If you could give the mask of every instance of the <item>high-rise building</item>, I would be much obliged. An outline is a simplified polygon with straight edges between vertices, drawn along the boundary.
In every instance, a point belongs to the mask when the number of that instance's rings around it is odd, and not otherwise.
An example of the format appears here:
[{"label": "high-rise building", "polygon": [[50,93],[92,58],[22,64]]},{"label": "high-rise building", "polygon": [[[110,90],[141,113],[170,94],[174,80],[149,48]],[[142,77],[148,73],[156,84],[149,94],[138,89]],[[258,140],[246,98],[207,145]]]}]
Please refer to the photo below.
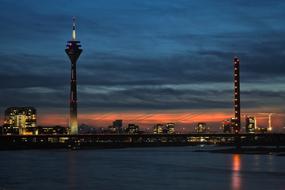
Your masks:
[{"label": "high-rise building", "polygon": [[76,64],[79,57],[82,51],[80,43],[81,42],[76,40],[75,17],[74,19],[73,17],[72,39],[71,40],[67,42],[66,48],[65,51],[67,54],[71,62],[71,72],[70,91],[70,120],[69,124],[70,128],[70,134],[78,134],[78,130],[77,111],[77,83],[76,68]]},{"label": "high-rise building", "polygon": [[108,132],[113,133],[122,133],[123,131],[123,120],[114,120],[112,125],[108,127]]},{"label": "high-rise building", "polygon": [[163,125],[161,124],[158,124],[154,125],[153,129],[153,133],[156,134],[163,134]]},{"label": "high-rise building", "polygon": [[195,132],[198,133],[205,133],[209,131],[209,127],[207,127],[207,124],[203,122],[200,122],[200,124],[199,122],[195,128]]},{"label": "high-rise building", "polygon": [[240,105],[240,62],[239,58],[235,57],[233,61],[234,63],[234,117],[234,125],[233,127],[234,133],[239,133],[241,126],[241,122]]},{"label": "high-rise building", "polygon": [[28,135],[35,134],[36,124],[36,109],[32,107],[10,107],[5,110],[4,124],[3,127],[3,134],[8,135],[18,134],[19,135]]},{"label": "high-rise building", "polygon": [[169,134],[174,134],[175,132],[175,123],[167,123],[165,126],[166,133]]},{"label": "high-rise building", "polygon": [[256,129],[257,129],[256,125],[256,121],[255,117],[249,116],[247,116],[245,120],[246,125],[245,128],[246,132],[249,133],[255,133]]},{"label": "high-rise building", "polygon": [[126,129],[126,133],[131,134],[138,134],[139,132],[139,126],[135,124],[128,124],[127,128]]},{"label": "high-rise building", "polygon": [[96,134],[97,133],[97,129],[94,127],[90,126],[86,124],[81,124],[79,127],[79,134]]},{"label": "high-rise building", "polygon": [[117,129],[112,125],[111,125],[109,126],[108,127],[107,132],[110,133],[117,133]]},{"label": "high-rise building", "polygon": [[222,131],[225,133],[232,133],[234,125],[235,125],[234,118],[230,119],[228,119],[224,121],[223,120],[222,127]]},{"label": "high-rise building", "polygon": [[123,120],[117,120],[113,121],[113,126],[116,130],[117,133],[122,133],[123,131]]},{"label": "high-rise building", "polygon": [[117,120],[113,121],[113,126],[120,129],[123,127],[123,120]]}]

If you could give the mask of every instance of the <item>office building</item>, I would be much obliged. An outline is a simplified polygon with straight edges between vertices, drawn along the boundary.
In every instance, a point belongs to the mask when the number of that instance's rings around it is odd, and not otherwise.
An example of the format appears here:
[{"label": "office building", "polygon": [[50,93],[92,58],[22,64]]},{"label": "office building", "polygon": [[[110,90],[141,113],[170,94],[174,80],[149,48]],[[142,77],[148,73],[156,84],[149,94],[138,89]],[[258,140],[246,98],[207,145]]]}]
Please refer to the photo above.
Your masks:
[{"label": "office building", "polygon": [[232,133],[233,131],[233,126],[235,125],[234,120],[234,118],[230,119],[226,119],[228,120],[223,121],[222,126],[222,131],[225,133]]},{"label": "office building", "polygon": [[6,135],[30,135],[35,133],[36,123],[37,120],[36,115],[36,109],[32,107],[10,107],[5,110],[4,122],[3,129],[3,134]]},{"label": "office building", "polygon": [[164,133],[170,134],[174,134],[175,132],[175,123],[167,123],[165,126],[165,132]]},{"label": "office building", "polygon": [[123,120],[116,120],[114,121],[113,122],[113,127],[114,127],[116,132],[118,133],[122,133],[123,131]]},{"label": "office building", "polygon": [[246,127],[245,125],[245,129],[246,133],[255,133],[256,129],[257,129],[256,125],[256,121],[255,117],[250,116],[246,116],[245,123]]},{"label": "office building", "polygon": [[117,120],[113,121],[112,125],[108,127],[108,132],[111,133],[116,133],[118,134],[123,133],[123,120]]},{"label": "office building", "polygon": [[139,126],[135,124],[128,124],[127,128],[126,129],[126,133],[131,134],[139,134]]},{"label": "office building", "polygon": [[195,128],[195,132],[198,133],[205,133],[209,132],[209,127],[207,127],[207,124],[203,122],[199,122],[199,124],[198,122]]},{"label": "office building", "polygon": [[153,128],[153,133],[156,134],[163,134],[163,125],[161,124],[156,124]]}]

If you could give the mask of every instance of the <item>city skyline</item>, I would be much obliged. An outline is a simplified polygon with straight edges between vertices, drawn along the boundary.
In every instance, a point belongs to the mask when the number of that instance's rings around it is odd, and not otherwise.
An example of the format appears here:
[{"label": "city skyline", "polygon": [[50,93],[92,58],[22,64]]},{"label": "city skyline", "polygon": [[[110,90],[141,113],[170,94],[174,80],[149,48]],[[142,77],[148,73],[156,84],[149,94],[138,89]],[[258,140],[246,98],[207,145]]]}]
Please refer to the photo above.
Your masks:
[{"label": "city skyline", "polygon": [[[233,116],[233,97],[232,60],[237,54],[241,61],[241,113],[274,113],[272,123],[279,128],[283,127],[284,119],[284,79],[282,71],[285,69],[283,63],[285,56],[283,48],[285,27],[281,25],[284,5],[282,1],[271,2],[263,1],[256,5],[249,3],[214,3],[212,7],[202,7],[203,3],[180,1],[173,3],[169,1],[159,1],[155,4],[147,2],[126,1],[120,6],[110,6],[100,0],[93,4],[78,3],[74,13],[70,11],[75,5],[63,1],[54,7],[54,2],[39,7],[39,2],[22,2],[16,5],[9,1],[4,1],[0,3],[8,9],[0,13],[5,26],[0,32],[4,42],[0,47],[1,65],[1,103],[0,111],[4,111],[7,106],[35,106],[39,112],[39,124],[67,123],[68,103],[69,65],[62,48],[70,35],[70,19],[74,14],[78,19],[79,37],[86,50],[79,62],[78,70],[79,122],[90,124],[106,123],[113,119],[136,120],[147,123],[176,122],[182,119],[182,123],[193,122],[212,122],[218,124],[223,120]],[[200,8],[208,14],[200,15],[194,11],[194,7]],[[274,11],[261,12],[266,6],[273,7]],[[5,11],[12,11],[16,17],[9,17]],[[24,3],[27,9],[19,9]],[[230,9],[235,4],[236,10]],[[223,8],[223,15],[218,13]],[[13,30],[16,25],[20,30]],[[218,18],[211,18],[214,14]]]}]

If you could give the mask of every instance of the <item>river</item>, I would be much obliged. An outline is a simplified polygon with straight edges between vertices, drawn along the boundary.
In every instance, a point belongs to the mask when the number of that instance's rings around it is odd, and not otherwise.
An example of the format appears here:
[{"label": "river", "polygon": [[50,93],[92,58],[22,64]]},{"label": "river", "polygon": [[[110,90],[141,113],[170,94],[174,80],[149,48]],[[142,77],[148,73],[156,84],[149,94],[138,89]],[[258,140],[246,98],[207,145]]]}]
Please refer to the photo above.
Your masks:
[{"label": "river", "polygon": [[155,148],[134,148],[116,149],[78,150],[74,151],[68,150],[32,150],[10,151],[0,151],[0,190],[11,190],[15,189],[28,190],[36,189],[45,190],[55,189],[110,190],[173,190],[206,189],[230,189],[234,190],[247,189],[251,190],[256,189],[272,189],[277,190],[285,189],[285,157],[281,157],[273,155],[252,155],[224,154],[201,152],[193,152],[194,147],[157,147]]}]

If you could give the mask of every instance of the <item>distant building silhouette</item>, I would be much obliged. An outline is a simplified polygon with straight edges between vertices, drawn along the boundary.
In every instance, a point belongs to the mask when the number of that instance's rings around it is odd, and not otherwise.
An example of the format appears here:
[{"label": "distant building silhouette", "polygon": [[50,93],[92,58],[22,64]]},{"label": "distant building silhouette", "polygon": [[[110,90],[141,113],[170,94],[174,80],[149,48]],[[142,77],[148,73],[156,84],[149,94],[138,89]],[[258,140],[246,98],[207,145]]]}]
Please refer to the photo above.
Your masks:
[{"label": "distant building silhouette", "polygon": [[97,132],[96,128],[94,127],[92,127],[86,124],[81,124],[79,127],[79,134],[96,134]]},{"label": "distant building silhouette", "polygon": [[108,127],[109,132],[112,133],[119,133],[117,134],[123,133],[123,120],[114,120],[112,125]]},{"label": "distant building silhouette", "polygon": [[260,126],[256,128],[256,132],[263,133],[267,133],[268,132],[268,128],[263,126]]},{"label": "distant building silhouette", "polygon": [[139,126],[135,124],[128,124],[127,128],[126,129],[126,133],[131,134],[139,134],[140,130],[139,132]]},{"label": "distant building silhouette", "polygon": [[170,134],[174,134],[175,132],[175,123],[167,123],[165,126],[165,127],[166,132],[164,133]]},{"label": "distant building silhouette", "polygon": [[222,131],[225,133],[232,133],[233,132],[233,128],[235,124],[235,122],[233,121],[235,121],[233,117],[232,119],[228,119],[224,121],[223,120],[222,127]]},{"label": "distant building silhouette", "polygon": [[163,134],[163,124],[157,124],[155,125],[154,125],[153,129],[153,133],[156,134]]},{"label": "distant building silhouette", "polygon": [[153,129],[153,133],[156,134],[174,134],[175,132],[175,123],[166,123],[165,125],[161,124],[158,124],[154,125]]},{"label": "distant building silhouette", "polygon": [[38,126],[36,129],[36,134],[41,135],[61,135],[68,134],[68,130],[67,127],[60,126],[56,125],[57,126]]},{"label": "distant building silhouette", "polygon": [[206,123],[202,122],[197,123],[197,126],[195,128],[195,132],[198,133],[205,133],[209,132],[209,128]]},{"label": "distant building silhouette", "polygon": [[123,120],[117,120],[113,121],[113,127],[115,127],[117,133],[122,133],[123,131]]}]

